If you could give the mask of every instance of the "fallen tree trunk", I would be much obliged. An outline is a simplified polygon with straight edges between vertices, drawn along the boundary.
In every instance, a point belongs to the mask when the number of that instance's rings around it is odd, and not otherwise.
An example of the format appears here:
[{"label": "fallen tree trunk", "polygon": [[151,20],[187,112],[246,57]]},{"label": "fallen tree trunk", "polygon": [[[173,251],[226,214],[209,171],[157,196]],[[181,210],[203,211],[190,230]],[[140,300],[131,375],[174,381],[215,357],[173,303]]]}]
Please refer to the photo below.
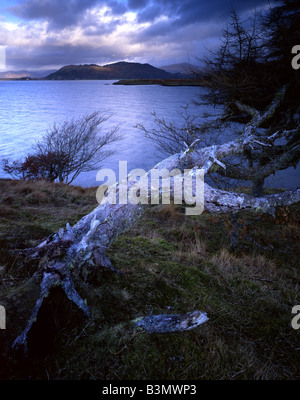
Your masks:
[{"label": "fallen tree trunk", "polygon": [[[141,202],[122,204],[112,204],[104,197],[98,207],[72,227],[68,223],[65,229],[60,230],[36,247],[27,251],[27,256],[45,260],[36,273],[40,278],[40,294],[24,329],[13,343],[13,349],[20,348],[26,352],[28,335],[37,317],[44,300],[49,294],[51,288],[60,285],[68,299],[76,304],[86,317],[90,317],[90,309],[77,292],[72,277],[74,273],[79,273],[84,266],[84,270],[99,268],[104,268],[118,273],[107,256],[106,251],[118,236],[129,229],[142,215],[148,205]],[[172,155],[155,166],[154,170],[180,171],[189,170],[182,173],[183,179],[191,175],[195,176],[199,167],[206,174],[212,167],[225,168],[222,159],[227,156],[244,152],[245,146],[264,145],[256,134],[255,127],[250,123],[246,127],[243,137],[225,144],[198,149],[195,148],[197,140],[183,152]],[[204,194],[204,209],[212,213],[219,213],[231,211],[239,211],[244,209],[273,214],[276,207],[297,203],[300,199],[300,190],[294,190],[274,195],[259,197],[219,190],[211,187],[206,182],[203,186]],[[151,205],[151,193],[149,193],[149,183],[153,170],[149,170],[144,178],[144,188],[141,182],[138,189],[147,193],[146,197]],[[114,186],[114,193],[120,196],[120,188],[125,186],[123,181]],[[126,179],[126,190],[133,189],[136,182]],[[171,199],[175,194],[175,184],[173,178],[170,182]],[[159,196],[162,197],[165,193],[163,178],[159,189]],[[197,189],[194,179],[192,189],[193,195]],[[62,258],[61,254],[62,248],[64,253]],[[149,323],[154,322],[153,317]],[[257,114],[254,119],[258,119]]]}]

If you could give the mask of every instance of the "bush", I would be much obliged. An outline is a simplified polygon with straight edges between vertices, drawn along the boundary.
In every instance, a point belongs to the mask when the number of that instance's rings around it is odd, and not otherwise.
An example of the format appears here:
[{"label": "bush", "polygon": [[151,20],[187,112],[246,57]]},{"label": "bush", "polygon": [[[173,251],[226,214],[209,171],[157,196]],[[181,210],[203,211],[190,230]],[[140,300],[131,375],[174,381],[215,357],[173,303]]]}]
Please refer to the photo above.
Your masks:
[{"label": "bush", "polygon": [[24,161],[14,161],[11,163],[6,159],[2,160],[2,167],[3,171],[18,179],[29,180],[41,180],[53,182],[57,179],[61,182],[70,183],[82,172],[86,172],[100,168],[100,163],[109,156],[113,154],[113,150],[104,150],[108,145],[120,139],[118,132],[118,126],[112,128],[109,132],[101,133],[102,124],[109,118],[109,115],[97,112],[93,112],[78,119],[67,120],[59,124],[53,124],[43,137],[35,146],[35,153],[27,156]]}]

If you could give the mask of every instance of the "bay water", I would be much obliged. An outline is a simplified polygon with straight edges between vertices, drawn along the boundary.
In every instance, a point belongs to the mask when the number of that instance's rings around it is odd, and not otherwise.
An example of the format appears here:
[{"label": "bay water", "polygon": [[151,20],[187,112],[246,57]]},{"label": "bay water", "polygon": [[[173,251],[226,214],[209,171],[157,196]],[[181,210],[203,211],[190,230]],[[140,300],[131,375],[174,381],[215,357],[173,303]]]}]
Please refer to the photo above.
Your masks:
[{"label": "bay water", "polygon": [[[179,114],[188,105],[191,114],[200,116],[204,113],[216,114],[220,111],[206,106],[195,106],[193,101],[198,99],[202,88],[184,86],[172,87],[156,85],[113,85],[113,81],[96,81],[0,81],[0,159],[7,158],[11,160],[21,159],[32,151],[33,145],[44,135],[46,130],[54,123],[58,123],[71,118],[79,118],[88,113],[95,111],[102,111],[112,114],[103,127],[103,131],[118,125],[123,139],[113,144],[114,155],[104,161],[101,167],[113,169],[118,177],[119,161],[127,161],[129,171],[134,168],[140,168],[147,171],[167,155],[159,151],[154,142],[144,136],[141,130],[134,127],[141,122],[148,130],[155,127],[154,119],[151,113],[155,112],[160,117],[164,117],[166,121],[181,125],[183,121]],[[275,177],[271,177],[267,179],[268,186],[273,186],[287,188],[293,188],[299,186],[299,170],[290,169],[278,172]],[[97,170],[80,174],[72,184],[86,187],[99,185],[96,179]],[[0,178],[10,177],[0,170]]]}]

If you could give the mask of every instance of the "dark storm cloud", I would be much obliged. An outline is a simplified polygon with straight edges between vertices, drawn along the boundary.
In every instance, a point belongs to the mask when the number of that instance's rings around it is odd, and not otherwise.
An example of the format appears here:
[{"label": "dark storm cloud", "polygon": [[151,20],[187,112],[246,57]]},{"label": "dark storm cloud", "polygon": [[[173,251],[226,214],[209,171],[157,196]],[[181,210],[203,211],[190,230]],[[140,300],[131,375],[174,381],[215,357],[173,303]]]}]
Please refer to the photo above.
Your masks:
[{"label": "dark storm cloud", "polygon": [[98,1],[97,3],[101,5],[105,5],[108,6],[111,11],[113,15],[119,16],[125,13],[128,9],[125,3],[120,0],[121,1],[113,0],[104,0],[102,1]]},{"label": "dark storm cloud", "polygon": [[16,69],[39,69],[46,66],[49,68],[59,68],[59,66],[74,64],[91,64],[96,62],[102,65],[109,62],[118,61],[122,58],[124,58],[124,54],[121,49],[116,49],[114,53],[109,45],[103,45],[98,49],[92,46],[82,45],[73,46],[68,44],[62,46],[45,44],[31,49],[30,50],[10,47],[7,52],[7,58],[9,58],[11,64],[15,66]]},{"label": "dark storm cloud", "polygon": [[120,15],[126,12],[127,8],[125,4],[116,0],[47,0],[25,0],[18,5],[8,8],[13,14],[26,20],[36,20],[40,19],[49,21],[50,28],[62,28],[74,25],[79,24],[87,11],[88,10],[97,5],[107,5],[114,15]]},{"label": "dark storm cloud", "polygon": [[144,8],[149,2],[149,0],[128,0],[128,8],[131,10],[136,10]]},{"label": "dark storm cloud", "polygon": [[196,22],[201,22],[210,19],[224,19],[233,7],[238,12],[240,12],[267,4],[270,2],[267,0],[242,0],[244,1],[225,0],[152,0],[148,5],[138,12],[138,18],[139,22],[152,22],[158,15],[166,15],[171,19],[176,21],[178,25],[184,25]]},{"label": "dark storm cloud", "polygon": [[160,15],[166,15],[170,18],[176,20],[178,24],[183,25],[209,19],[223,17],[233,7],[239,12],[268,3],[268,0],[244,0],[242,1],[232,0],[129,0],[91,0],[24,0],[18,5],[9,8],[11,12],[20,17],[27,20],[43,19],[48,21],[52,27],[65,27],[79,23],[82,17],[86,11],[97,5],[105,5],[110,8],[110,12],[114,15],[121,15],[128,11],[132,11],[137,12],[138,22],[151,22]]},{"label": "dark storm cloud", "polygon": [[183,25],[192,23],[205,21],[214,19],[215,20],[224,20],[228,16],[232,9],[234,9],[239,13],[262,6],[268,4],[268,0],[249,0],[243,1],[221,0],[200,1],[194,0],[187,0],[182,2],[178,10],[178,22]]},{"label": "dark storm cloud", "polygon": [[76,0],[65,1],[57,0],[46,0],[42,1],[38,0],[27,0],[18,5],[10,8],[11,11],[16,15],[24,19],[31,20],[42,19],[47,20],[57,27],[69,26],[78,23],[78,18],[87,8],[91,7],[95,4],[96,0],[88,0],[84,1]]},{"label": "dark storm cloud", "polygon": [[138,13],[137,18],[138,22],[142,23],[145,22],[153,22],[157,17],[161,15],[163,10],[161,6],[158,4],[151,4],[150,6],[143,10]]},{"label": "dark storm cloud", "polygon": [[83,29],[84,35],[93,36],[99,36],[107,34],[113,33],[122,22],[121,17],[115,17],[111,21],[103,23],[104,22],[99,21],[98,16],[94,14],[89,11],[87,11],[83,17],[80,22],[80,27]]},{"label": "dark storm cloud", "polygon": [[[145,62],[158,61],[164,58],[163,64],[183,61],[187,54],[198,55],[203,51],[203,47],[216,46],[220,35],[220,30],[226,23],[230,12],[233,8],[240,13],[268,4],[270,0],[103,0],[19,0],[18,5],[9,8],[12,13],[23,19],[17,30],[21,43],[27,40],[28,46],[17,46],[12,34],[4,28],[3,36],[8,44],[11,43],[7,50],[7,58],[10,64],[16,68],[37,68],[45,66],[53,67],[71,64],[83,64],[96,63],[101,64],[128,59],[141,60]],[[94,12],[94,6],[100,9],[104,6],[108,6],[104,14]],[[128,11],[135,13],[136,21],[130,16],[124,15]],[[48,25],[35,24],[36,20],[47,21]]]},{"label": "dark storm cloud", "polygon": [[[192,25],[200,24],[204,33],[208,23],[217,23],[223,27],[232,9],[234,9],[239,13],[250,10],[268,4],[268,0],[248,0],[241,2],[229,0],[212,0],[208,1],[198,0],[153,0],[149,6],[145,8],[138,13],[138,22],[149,22],[152,24],[138,33],[135,40],[147,42],[163,36],[165,41],[175,37],[178,31],[184,34],[182,28]],[[219,37],[220,32],[217,28],[214,33],[215,37]],[[165,16],[167,19],[155,21],[159,16]],[[213,32],[210,33],[213,37]]]},{"label": "dark storm cloud", "polygon": [[151,38],[156,39],[160,37],[164,37],[161,39],[165,42],[169,41],[169,38],[175,35],[175,32],[172,33],[170,29],[170,25],[169,21],[160,21],[150,26],[149,27],[142,30],[132,37],[132,39],[133,43],[136,39],[139,42],[148,42],[146,41],[153,39]]}]

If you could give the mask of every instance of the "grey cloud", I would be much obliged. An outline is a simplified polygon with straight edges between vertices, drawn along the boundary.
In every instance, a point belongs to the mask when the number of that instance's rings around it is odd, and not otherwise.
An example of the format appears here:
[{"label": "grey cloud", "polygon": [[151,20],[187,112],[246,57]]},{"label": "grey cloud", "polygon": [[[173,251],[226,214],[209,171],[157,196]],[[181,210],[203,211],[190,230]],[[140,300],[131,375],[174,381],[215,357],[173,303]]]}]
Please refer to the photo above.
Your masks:
[{"label": "grey cloud", "polygon": [[[133,43],[136,39],[139,42],[145,42],[152,39],[157,39],[162,36],[166,37],[167,36],[171,35],[172,37],[172,32],[170,29],[170,23],[167,21],[161,21],[156,23],[141,31],[139,34],[135,35],[136,36],[132,38]],[[174,31],[173,34],[174,36]]]},{"label": "grey cloud", "polygon": [[112,48],[109,43],[97,47],[84,45],[62,45],[64,46],[50,44],[46,44],[32,48],[18,48],[10,46],[6,51],[7,65],[12,66],[15,70],[20,69],[38,69],[47,66],[48,69],[54,69],[62,67],[66,65],[79,64],[92,64],[96,63],[101,65],[126,58],[121,44]]},{"label": "grey cloud", "polygon": [[138,13],[137,19],[139,23],[148,22],[153,22],[162,12],[162,8],[158,5],[154,4],[156,5],[151,5],[151,6]]},{"label": "grey cloud", "polygon": [[144,7],[148,4],[149,0],[128,0],[128,8],[131,10],[136,10],[144,8]]},{"label": "grey cloud", "polygon": [[107,24],[103,24],[99,26],[93,25],[89,25],[85,27],[83,27],[84,29],[84,35],[89,36],[99,36],[103,35],[108,34],[114,31],[117,26],[117,23],[111,23]]},{"label": "grey cloud", "polygon": [[126,5],[120,1],[112,0],[105,0],[101,2],[109,7],[113,15],[119,16],[125,13],[128,9]]},{"label": "grey cloud", "polygon": [[9,10],[14,14],[26,20],[33,20],[40,19],[47,20],[50,25],[50,29],[62,28],[74,25],[80,23],[86,12],[93,7],[97,5],[107,5],[112,13],[115,15],[121,15],[127,11],[127,8],[125,4],[115,0],[42,0],[25,0],[17,6],[10,7]]},{"label": "grey cloud", "polygon": [[221,21],[225,20],[233,8],[239,13],[264,5],[269,4],[268,0],[248,0],[244,1],[230,0],[212,0],[208,1],[186,0],[181,6],[178,11],[180,23],[184,25],[190,23],[208,20],[217,20]]},{"label": "grey cloud", "polygon": [[46,0],[42,1],[38,0],[26,0],[26,1],[17,6],[11,7],[10,10],[16,15],[22,18],[29,20],[41,19],[48,20],[53,27],[63,27],[73,25],[78,22],[78,17],[87,9],[96,4],[96,0],[85,0],[84,2],[80,0],[71,0],[67,1],[55,0]]},{"label": "grey cloud", "polygon": [[57,29],[66,27],[80,23],[88,10],[97,5],[107,5],[109,9],[108,13],[118,16],[120,16],[129,10],[137,12],[137,16],[138,22],[153,22],[155,18],[162,14],[166,15],[178,25],[184,25],[209,19],[222,19],[229,12],[232,7],[236,8],[238,12],[264,4],[269,0],[246,0],[242,1],[232,0],[135,0],[127,0],[127,3],[121,0],[26,0],[22,0],[20,4],[16,6],[10,7],[10,11],[16,15],[26,20],[43,19],[49,21],[49,29]]},{"label": "grey cloud", "polygon": [[109,34],[113,32],[117,27],[123,23],[121,17],[116,17],[110,22],[108,22],[104,23],[99,21],[98,17],[90,12],[87,12],[84,16],[80,23],[80,27],[83,29],[84,35],[95,35],[99,36],[103,34]]},{"label": "grey cloud", "polygon": [[[25,0],[18,6],[10,9],[25,20],[43,19],[49,21],[49,29],[57,30],[77,24],[83,28],[84,35],[95,36],[113,32],[120,24],[124,23],[122,16],[126,11],[131,10],[137,12],[137,22],[152,22],[148,28],[139,28],[134,32],[123,32],[118,44],[111,47],[110,42],[95,49],[95,44],[90,46],[68,45],[59,45],[59,40],[55,43],[50,39],[42,45],[32,48],[20,48],[8,47],[7,52],[7,62],[15,68],[38,68],[46,65],[52,68],[70,64],[98,63],[102,64],[132,57],[136,60],[140,57],[150,63],[155,58],[169,57],[171,62],[172,56],[176,57],[176,62],[180,62],[180,57],[184,58],[188,50],[190,54],[199,55],[203,43],[210,45],[216,43],[220,35],[219,27],[224,26],[228,14],[234,5],[238,13],[264,4],[269,0],[247,0],[243,1],[223,0],[131,0],[125,1],[115,0]],[[112,22],[100,24],[96,17],[89,11],[93,6],[106,4],[109,8],[107,13],[115,17]],[[159,49],[162,44],[168,55],[152,54],[154,49]],[[130,44],[147,44],[140,50],[130,50]],[[161,15],[167,15],[170,19],[154,22]],[[37,33],[28,26],[28,35]]]},{"label": "grey cloud", "polygon": [[268,4],[268,0],[245,0],[243,1],[231,0],[152,0],[148,7],[145,8],[138,13],[138,20],[141,22],[152,22],[157,15],[162,14],[166,15],[171,19],[175,20],[178,25],[186,25],[191,23],[204,21],[208,19],[216,19],[221,20],[225,18],[233,7],[239,12],[266,4]]},{"label": "grey cloud", "polygon": [[[202,40],[202,36],[201,32],[206,30],[205,25],[213,22],[223,27],[233,7],[239,12],[251,9],[260,5],[265,5],[267,0],[249,0],[241,2],[236,1],[237,5],[233,0],[176,0],[153,0],[151,4],[145,9],[138,13],[138,22],[153,22],[150,26],[140,31],[136,35],[135,40],[142,42],[148,42],[158,40],[166,40],[175,41],[175,36],[186,38],[186,32],[182,28],[186,29],[191,25],[196,33],[199,35],[199,31],[197,27],[201,26],[200,37],[194,36],[194,40]],[[155,22],[155,18],[163,14],[169,16],[168,20]],[[217,39],[220,35],[220,31],[215,25],[215,33],[211,32],[210,37],[214,37]],[[180,31],[180,35],[176,34]]]}]

